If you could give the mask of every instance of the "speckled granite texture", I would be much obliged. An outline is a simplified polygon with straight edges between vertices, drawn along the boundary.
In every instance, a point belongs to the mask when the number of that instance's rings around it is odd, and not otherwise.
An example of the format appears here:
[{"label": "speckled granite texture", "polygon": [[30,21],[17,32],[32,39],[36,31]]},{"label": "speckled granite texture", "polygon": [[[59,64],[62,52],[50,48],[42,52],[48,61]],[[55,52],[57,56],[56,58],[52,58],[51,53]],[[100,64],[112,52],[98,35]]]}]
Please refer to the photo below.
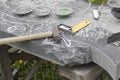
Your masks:
[{"label": "speckled granite texture", "polygon": [[[79,23],[84,20],[90,20],[91,24],[77,33],[73,35],[67,34],[62,35],[61,39],[62,39],[60,43],[53,43],[52,38],[48,39],[46,39],[23,42],[17,43],[8,44],[17,47],[23,50],[39,57],[56,63],[63,66],[66,65],[77,65],[84,64],[88,63],[92,61],[96,63],[105,69],[112,76],[114,80],[118,79],[120,76],[120,47],[117,47],[110,44],[107,44],[107,38],[112,34],[120,31],[120,20],[114,18],[111,14],[110,7],[106,6],[102,6],[100,9],[100,15],[101,13],[99,20],[95,20],[93,19],[92,10],[97,8],[100,6],[96,5],[89,5],[86,1],[86,0],[37,0],[0,0],[0,38],[10,37],[15,36],[29,35],[37,33],[45,32],[51,30],[55,26],[62,23],[71,26],[73,26]],[[36,6],[49,7],[52,11],[50,15],[45,17],[38,17],[33,13],[32,13],[25,15],[19,16],[13,13],[13,9],[20,5],[23,5],[32,6],[34,9]],[[68,7],[73,8],[74,11],[73,14],[68,17],[64,18],[60,18],[55,14],[56,10],[60,8],[61,7]],[[64,43],[67,41],[69,42],[67,43],[71,43],[71,45],[67,44]],[[46,42],[45,41],[47,40],[47,43],[51,43],[49,44],[45,44]]]}]

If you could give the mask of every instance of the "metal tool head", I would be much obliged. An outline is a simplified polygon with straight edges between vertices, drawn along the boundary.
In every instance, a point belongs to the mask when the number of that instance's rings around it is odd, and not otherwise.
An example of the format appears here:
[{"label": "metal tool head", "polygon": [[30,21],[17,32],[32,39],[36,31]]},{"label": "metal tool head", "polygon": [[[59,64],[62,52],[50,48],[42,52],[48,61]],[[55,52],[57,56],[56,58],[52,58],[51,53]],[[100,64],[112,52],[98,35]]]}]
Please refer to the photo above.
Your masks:
[{"label": "metal tool head", "polygon": [[71,28],[71,27],[64,24],[59,24],[58,27],[59,29],[72,33]]},{"label": "metal tool head", "polygon": [[53,27],[53,37],[56,42],[60,41],[60,32],[58,28],[59,27],[54,26],[56,27]]}]

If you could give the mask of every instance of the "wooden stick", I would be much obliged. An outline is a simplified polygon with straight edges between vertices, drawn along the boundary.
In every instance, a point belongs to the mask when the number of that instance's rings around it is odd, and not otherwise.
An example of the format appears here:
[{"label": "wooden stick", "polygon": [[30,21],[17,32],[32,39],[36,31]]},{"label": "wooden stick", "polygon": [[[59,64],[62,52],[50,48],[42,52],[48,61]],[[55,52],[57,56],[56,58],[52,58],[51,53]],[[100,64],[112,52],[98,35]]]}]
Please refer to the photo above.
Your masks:
[{"label": "wooden stick", "polygon": [[53,32],[52,31],[48,31],[48,32],[36,34],[29,35],[17,37],[13,37],[0,39],[0,45],[12,43],[17,42],[28,41],[29,40],[38,39],[42,38],[51,37],[53,36]]}]

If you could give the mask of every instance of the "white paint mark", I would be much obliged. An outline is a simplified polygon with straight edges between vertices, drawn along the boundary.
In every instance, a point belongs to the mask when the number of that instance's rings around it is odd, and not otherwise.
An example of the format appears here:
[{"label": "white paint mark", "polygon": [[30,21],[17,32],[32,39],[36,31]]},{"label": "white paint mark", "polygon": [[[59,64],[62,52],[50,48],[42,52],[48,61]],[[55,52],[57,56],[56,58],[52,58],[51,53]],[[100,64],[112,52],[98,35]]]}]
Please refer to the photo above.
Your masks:
[{"label": "white paint mark", "polygon": [[18,28],[15,26],[10,26],[12,27],[8,27],[7,31],[10,33],[16,32],[14,31]]}]

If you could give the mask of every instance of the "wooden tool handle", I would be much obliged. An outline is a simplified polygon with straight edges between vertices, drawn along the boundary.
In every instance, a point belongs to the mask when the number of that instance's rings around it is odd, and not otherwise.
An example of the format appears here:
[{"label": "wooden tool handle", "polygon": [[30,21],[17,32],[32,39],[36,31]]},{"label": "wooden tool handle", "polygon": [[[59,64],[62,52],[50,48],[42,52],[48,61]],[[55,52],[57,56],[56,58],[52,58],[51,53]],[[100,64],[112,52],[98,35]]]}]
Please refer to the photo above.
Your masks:
[{"label": "wooden tool handle", "polygon": [[13,37],[0,39],[0,45],[12,43],[17,42],[27,41],[30,40],[42,38],[50,37],[54,34],[53,33],[52,31],[48,31],[48,32],[36,34],[29,35],[17,37]]}]

